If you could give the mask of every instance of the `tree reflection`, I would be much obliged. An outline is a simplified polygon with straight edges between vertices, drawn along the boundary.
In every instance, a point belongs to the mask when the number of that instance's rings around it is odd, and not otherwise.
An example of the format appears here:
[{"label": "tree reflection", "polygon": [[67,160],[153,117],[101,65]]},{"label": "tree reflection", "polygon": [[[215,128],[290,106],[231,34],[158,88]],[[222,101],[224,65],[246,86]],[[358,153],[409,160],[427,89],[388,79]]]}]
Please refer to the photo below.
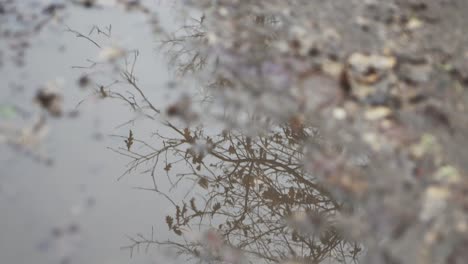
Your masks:
[{"label": "tree reflection", "polygon": [[[154,185],[151,190],[163,195],[175,206],[175,214],[166,216],[166,224],[176,235],[186,237],[185,232],[212,230],[213,234],[219,234],[224,242],[248,256],[250,261],[256,263],[260,260],[267,262],[277,262],[292,259],[306,263],[317,263],[330,258],[340,261],[355,259],[360,250],[359,246],[342,238],[333,219],[342,207],[341,203],[333,199],[328,191],[318,184],[312,175],[305,172],[302,166],[304,139],[312,140],[319,148],[324,145],[315,129],[306,127],[296,132],[286,124],[268,134],[251,137],[237,131],[226,131],[214,136],[207,135],[203,128],[180,129],[168,122],[167,126],[173,133],[168,137],[157,133],[158,138],[163,142],[161,148],[157,149],[145,142],[134,139],[132,134],[126,139],[139,147],[115,149],[132,158],[128,172],[149,161],[153,161],[151,172]],[[202,246],[207,240],[202,241],[168,242],[164,243],[141,236],[133,239],[134,244],[128,247],[132,250],[141,245],[164,244],[178,248],[180,254],[186,254],[208,260],[223,260],[223,250],[208,250]],[[164,168],[174,188],[186,188],[185,181],[194,181],[198,185],[192,189],[192,193],[202,190],[202,195],[182,201],[174,201],[168,194],[158,188],[156,172],[158,163]]]},{"label": "tree reflection", "polygon": [[[463,249],[468,240],[467,194],[468,184],[466,177],[468,155],[464,151],[468,126],[466,119],[468,74],[466,40],[459,37],[463,22],[449,19],[461,16],[468,8],[461,0],[442,4],[432,1],[422,4],[395,0],[377,4],[372,1],[321,1],[317,0],[277,1],[244,0],[240,1],[183,0],[184,12],[202,16],[185,22],[181,29],[168,34],[141,1],[118,1],[129,10],[140,11],[148,17],[154,33],[169,36],[162,44],[175,71],[183,76],[193,74],[194,83],[214,98],[210,113],[197,112],[188,95],[167,109],[166,115],[182,118],[184,125],[163,121],[167,131],[156,134],[158,141],[156,146],[131,131],[121,138],[125,145],[115,151],[130,158],[128,173],[147,165],[154,185],[144,189],[156,192],[174,205],[174,212],[164,218],[169,230],[181,238],[163,242],[140,234],[133,238],[130,251],[141,246],[164,245],[176,249],[178,253],[203,261],[220,262],[293,262],[316,263],[326,260],[342,262],[355,261],[360,249],[348,236],[363,243],[368,250],[364,263],[466,263]],[[92,33],[110,37],[96,26],[87,36],[67,27],[68,32],[85,39],[100,50],[99,61],[89,61],[89,66],[75,68],[91,70],[107,63],[118,76],[109,86],[85,74],[78,82],[81,87],[95,87],[94,96],[121,100],[141,117],[156,121],[164,117],[139,85],[134,70],[138,53],[109,42],[106,46],[93,40]],[[204,116],[217,118],[218,124],[239,129],[215,132],[208,126],[193,126]],[[57,96],[39,93],[37,100],[54,116]],[[167,191],[156,174],[161,170],[165,171],[172,188]],[[173,198],[172,189],[190,191],[182,200]],[[54,14],[65,5],[51,5],[43,10],[45,14]],[[29,42],[19,44],[18,64],[22,65],[21,54]],[[304,122],[313,122],[327,137],[322,139],[314,128]],[[93,7],[95,1],[77,1],[87,8]],[[351,160],[362,153],[364,157],[363,165]],[[352,211],[343,201],[348,201],[360,209]],[[318,179],[333,191],[333,196],[319,184]],[[353,231],[343,235],[342,224]],[[114,85],[128,88],[125,92],[114,89]]]},{"label": "tree reflection", "polygon": [[[149,235],[139,235],[130,238],[132,242],[127,248],[132,252],[141,247],[148,248],[153,245],[164,246],[175,249],[177,253],[198,261],[238,263],[242,262],[259,263],[283,262],[292,261],[298,263],[319,263],[324,261],[347,262],[356,261],[361,250],[360,245],[343,237],[339,225],[339,213],[346,207],[343,202],[336,199],[303,167],[305,148],[341,150],[337,147],[325,141],[316,128],[292,117],[283,123],[277,123],[261,133],[248,134],[244,131],[233,129],[214,132],[211,128],[200,125],[189,127],[176,125],[175,121],[163,121],[165,132],[155,132],[157,144],[138,138],[138,132],[130,130],[127,136],[118,136],[125,145],[112,149],[130,159],[125,175],[150,164],[147,173],[151,175],[152,187],[140,188],[158,193],[174,206],[173,214],[165,216],[166,225],[178,238],[168,241],[155,239],[154,231]],[[144,117],[153,120],[164,118],[160,110],[155,107],[139,85],[133,71],[139,52],[126,54],[125,65],[112,64],[121,77],[105,87],[96,83],[95,96],[120,100]],[[188,124],[197,117],[192,111],[190,98],[182,97],[180,101],[167,108],[166,115],[179,117]],[[164,170],[172,190],[162,190],[158,171]],[[183,200],[172,199],[170,192],[185,192],[189,191]],[[117,92],[113,85],[126,85],[130,89],[124,93]],[[230,86],[220,80],[213,85]],[[170,52],[180,53],[171,46]],[[190,59],[186,64],[193,64],[194,59]]]}]

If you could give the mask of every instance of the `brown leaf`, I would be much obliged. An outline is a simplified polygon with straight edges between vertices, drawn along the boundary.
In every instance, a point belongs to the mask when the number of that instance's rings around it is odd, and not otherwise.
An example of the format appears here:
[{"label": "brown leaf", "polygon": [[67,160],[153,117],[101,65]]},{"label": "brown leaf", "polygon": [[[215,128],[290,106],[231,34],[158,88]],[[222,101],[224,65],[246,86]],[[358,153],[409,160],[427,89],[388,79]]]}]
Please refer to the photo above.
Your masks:
[{"label": "brown leaf", "polygon": [[202,188],[207,189],[208,189],[208,184],[209,184],[207,179],[202,177],[202,178],[199,179],[198,183]]},{"label": "brown leaf", "polygon": [[183,233],[179,230],[181,229],[175,228],[173,228],[174,233],[179,236],[183,235],[181,234]]},{"label": "brown leaf", "polygon": [[229,154],[235,154],[236,152],[235,148],[233,148],[235,147],[231,145],[228,150]]},{"label": "brown leaf", "polygon": [[218,201],[218,203],[215,203],[213,207],[213,212],[214,212],[218,211],[221,207],[221,205]]},{"label": "brown leaf", "polygon": [[63,99],[61,95],[51,89],[45,88],[41,88],[37,93],[35,97],[35,100],[39,103],[41,107],[48,111],[52,116],[57,117],[61,116],[62,112],[62,103]]},{"label": "brown leaf", "polygon": [[129,130],[129,135],[127,139],[123,141],[126,143],[127,150],[130,151],[132,144],[133,146],[134,140],[134,139],[132,130]]},{"label": "brown leaf", "polygon": [[170,216],[166,216],[166,222],[169,228],[169,230],[171,230],[173,226],[173,218]]}]

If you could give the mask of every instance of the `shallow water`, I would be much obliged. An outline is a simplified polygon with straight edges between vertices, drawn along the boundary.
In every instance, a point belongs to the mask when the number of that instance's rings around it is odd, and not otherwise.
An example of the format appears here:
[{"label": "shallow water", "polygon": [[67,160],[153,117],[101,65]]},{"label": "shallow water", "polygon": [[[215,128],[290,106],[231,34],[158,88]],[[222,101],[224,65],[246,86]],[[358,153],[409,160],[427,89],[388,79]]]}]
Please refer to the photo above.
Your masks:
[{"label": "shallow water", "polygon": [[[90,97],[78,109],[78,116],[73,118],[64,117],[59,119],[48,118],[49,134],[39,145],[29,150],[6,144],[0,145],[0,210],[2,215],[0,223],[0,258],[2,263],[67,263],[69,258],[74,263],[148,263],[154,256],[138,253],[131,259],[128,251],[119,249],[130,242],[126,236],[149,230],[162,221],[162,214],[168,210],[168,204],[152,193],[132,189],[146,183],[145,178],[134,176],[117,180],[124,170],[125,159],[106,148],[124,143],[114,139],[109,134],[128,133],[128,127],[115,128],[133,116],[126,107],[118,103]],[[2,85],[0,92],[0,103],[5,110],[17,106],[23,108],[26,113],[24,118],[16,112],[1,119],[2,126],[27,126],[32,124],[41,111],[32,101],[39,87],[50,80],[58,80],[62,87],[65,111],[72,111],[80,100],[87,97],[92,91],[78,88],[76,81],[82,72],[70,66],[77,65],[87,65],[86,58],[95,58],[98,51],[88,42],[64,31],[66,25],[76,30],[87,32],[96,24],[102,27],[112,24],[114,37],[126,46],[139,49],[141,55],[136,70],[142,86],[149,87],[147,94],[155,104],[164,101],[169,73],[163,59],[155,50],[156,45],[149,28],[141,17],[125,15],[125,21],[120,18],[124,15],[119,11],[104,11],[94,12],[72,9],[63,24],[54,23],[34,39],[34,46],[26,54],[26,66],[22,68],[7,65],[0,70]],[[166,228],[160,228],[158,234],[167,236]],[[160,5],[165,11],[170,12],[170,7]]]},{"label": "shallow water", "polygon": [[[194,254],[207,260],[220,258],[237,263],[244,263],[243,255],[255,256],[252,261],[274,262],[286,258],[294,250],[305,256],[329,263],[334,263],[327,255],[334,250],[358,251],[354,244],[344,242],[331,224],[323,222],[321,213],[332,214],[339,207],[326,190],[316,184],[316,180],[302,170],[302,148],[293,132],[280,127],[268,134],[252,138],[238,131],[220,132],[212,127],[183,129],[185,125],[170,127],[157,118],[152,120],[133,113],[125,103],[102,95],[110,92],[97,86],[111,84],[119,74],[110,67],[86,69],[99,55],[97,45],[85,37],[76,37],[76,31],[87,35],[94,26],[104,29],[112,24],[112,40],[93,32],[92,39],[104,46],[116,44],[127,50],[139,50],[139,56],[135,68],[135,75],[149,101],[162,112],[181,95],[170,86],[174,73],[158,46],[150,27],[142,16],[128,14],[118,10],[85,10],[69,9],[63,21],[53,22],[38,36],[34,37],[34,46],[27,51],[25,67],[6,65],[0,70],[4,85],[0,92],[0,132],[4,134],[0,152],[0,208],[3,217],[0,223],[0,261],[9,263],[185,263],[185,258],[176,260],[166,251],[158,251],[152,246],[159,241],[182,241],[182,253]],[[39,125],[42,136],[35,144],[16,144],[8,138],[18,139],[18,134],[41,123],[39,118],[45,111],[32,101],[40,88],[50,81],[55,82],[64,98],[63,116],[55,119],[48,114],[44,126]],[[154,157],[123,177],[131,156],[171,145],[175,146],[161,155],[154,182],[150,176]],[[176,21],[172,4],[158,4],[158,14],[165,27],[175,29]],[[86,72],[96,83],[95,87],[80,87],[76,81]],[[130,144],[129,129],[134,137],[149,143],[150,147],[136,140]],[[118,86],[115,91],[127,95],[130,89]],[[185,103],[181,99],[173,112],[180,112]],[[152,188],[156,185],[162,193],[137,188]],[[147,253],[145,239],[153,240]],[[124,247],[134,243],[139,245],[129,250]],[[240,245],[242,252],[228,244]]]}]

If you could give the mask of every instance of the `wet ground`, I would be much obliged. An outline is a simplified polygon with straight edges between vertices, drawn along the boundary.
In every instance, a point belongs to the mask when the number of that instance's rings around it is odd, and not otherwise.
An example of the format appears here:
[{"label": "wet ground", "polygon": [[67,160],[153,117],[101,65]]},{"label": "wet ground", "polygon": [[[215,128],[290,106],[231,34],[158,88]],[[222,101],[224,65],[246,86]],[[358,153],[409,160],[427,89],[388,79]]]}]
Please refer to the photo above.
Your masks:
[{"label": "wet ground", "polygon": [[[159,51],[146,17],[117,11],[70,8],[62,21],[52,23],[34,38],[34,44],[16,66],[4,65],[0,72],[4,81],[0,94],[0,209],[3,216],[0,225],[0,260],[12,263],[167,263],[164,253],[152,248],[161,245],[187,257],[243,263],[245,255],[253,261],[317,263],[357,263],[368,246],[367,263],[404,263],[408,260],[455,259],[466,240],[465,154],[458,146],[465,145],[467,64],[466,1],[310,1],[308,8],[296,8],[292,20],[287,11],[276,13],[283,1],[273,1],[262,9],[254,2],[249,5],[223,3],[185,22],[189,27],[168,38],[188,56],[167,61]],[[174,87],[194,84],[173,82],[174,70],[185,74],[202,69],[205,57],[214,61],[218,67],[206,76],[221,95],[222,102],[234,115],[220,121],[233,127],[244,126],[247,130],[226,130],[191,125],[200,117],[217,114],[201,112],[190,96],[181,96]],[[293,22],[291,28],[271,34],[276,25],[267,21],[268,11]],[[264,131],[260,119],[246,119],[243,110],[252,110],[281,124]],[[166,27],[175,29],[170,4],[159,4],[158,14]],[[255,30],[244,30],[246,14],[252,11],[256,14]],[[257,73],[251,63],[261,63],[261,75]],[[212,99],[197,91],[203,101]],[[128,6],[138,6],[138,1],[128,1]],[[86,9],[92,3],[86,0],[81,2]],[[110,63],[101,68],[100,59]],[[244,85],[245,79],[255,85]]]}]

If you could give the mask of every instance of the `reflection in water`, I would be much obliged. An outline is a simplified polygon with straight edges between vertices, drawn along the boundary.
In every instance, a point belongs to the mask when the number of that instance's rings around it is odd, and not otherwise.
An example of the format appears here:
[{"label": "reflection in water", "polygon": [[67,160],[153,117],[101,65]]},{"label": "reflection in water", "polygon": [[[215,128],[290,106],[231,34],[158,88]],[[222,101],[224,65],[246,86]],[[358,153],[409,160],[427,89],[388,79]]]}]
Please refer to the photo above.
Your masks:
[{"label": "reflection in water", "polygon": [[[345,206],[343,202],[333,199],[328,191],[303,169],[304,147],[311,144],[321,147],[326,147],[315,128],[305,127],[301,124],[285,124],[262,134],[254,136],[248,135],[238,130],[224,130],[218,133],[200,125],[196,127],[181,127],[169,121],[164,121],[166,131],[154,133],[158,143],[154,145],[154,137],[150,140],[139,138],[140,132],[132,128],[126,136],[119,136],[124,143],[124,147],[115,147],[113,151],[130,158],[126,175],[143,166],[149,168],[145,172],[151,175],[153,186],[140,188],[156,192],[174,206],[172,214],[161,217],[175,237],[167,240],[158,236],[153,229],[150,234],[132,237],[130,245],[126,247],[132,252],[142,247],[159,246],[174,250],[176,254],[204,262],[252,263],[289,262],[308,263],[333,262],[356,262],[361,248],[357,243],[344,238],[339,226],[339,213]],[[161,111],[155,107],[139,85],[134,69],[139,52],[112,52],[103,47],[101,53],[106,53],[111,59],[112,70],[118,73],[119,78],[104,86],[98,78],[85,80],[85,84],[94,88],[94,96],[122,101],[143,118],[156,121],[161,115]],[[196,114],[191,112],[192,100],[183,96],[178,102],[167,109],[167,115],[181,117],[184,121],[196,119]],[[159,174],[160,170],[164,170],[171,188],[167,191]],[[98,72],[99,64],[93,64],[85,69]],[[173,197],[181,193],[186,193],[184,197]],[[129,88],[122,93],[121,86]],[[122,125],[131,124],[133,119]],[[84,83],[81,76],[79,83]],[[100,48],[105,46],[98,42]]]},{"label": "reflection in water", "polygon": [[[125,142],[127,147],[116,150],[132,158],[129,171],[133,170],[140,165],[152,161],[151,173],[154,185],[152,190],[162,195],[174,205],[174,213],[165,217],[168,228],[182,238],[164,242],[155,239],[154,234],[149,237],[139,236],[132,238],[133,244],[128,247],[131,251],[143,245],[167,245],[177,249],[177,253],[212,261],[225,261],[239,263],[243,256],[253,263],[295,260],[304,263],[317,263],[330,259],[342,262],[355,260],[361,249],[356,243],[346,241],[340,234],[334,217],[342,207],[342,204],[332,199],[329,193],[317,183],[313,176],[305,173],[302,167],[304,138],[317,138],[316,142],[320,144],[319,137],[313,129],[304,129],[298,133],[285,126],[271,133],[255,137],[251,137],[233,131],[211,136],[202,128],[190,129],[180,129],[170,123],[166,124],[172,132],[169,137],[157,133],[158,139],[162,141],[162,147],[154,148],[146,142],[137,140],[131,131]],[[158,188],[158,184],[161,180],[155,173],[157,165],[162,165],[175,192],[185,191],[187,180],[196,183],[183,201],[171,199],[170,192]],[[203,233],[194,237],[194,231]]]},{"label": "reflection in water", "polygon": [[[140,131],[134,127],[122,139],[125,147],[113,149],[131,159],[127,173],[148,165],[154,186],[142,188],[159,194],[175,207],[173,212],[163,218],[174,237],[167,240],[155,234],[131,238],[130,252],[142,246],[162,245],[190,258],[204,262],[297,262],[301,263],[338,262],[356,262],[361,248],[354,240],[364,243],[369,251],[366,263],[465,263],[463,247],[467,244],[466,189],[466,155],[458,147],[465,143],[466,120],[466,65],[460,62],[466,42],[457,35],[441,34],[459,23],[446,18],[468,9],[462,0],[447,4],[438,15],[434,4],[408,5],[402,1],[390,1],[389,5],[344,1],[338,4],[327,1],[198,1],[184,1],[188,13],[200,11],[199,19],[192,19],[162,44],[173,55],[170,61],[181,75],[195,73],[210,96],[219,92],[223,114],[237,116],[228,122],[232,127],[269,126],[255,137],[235,130],[214,133],[206,127],[194,127],[192,122],[202,116],[193,111],[190,96],[183,97],[167,111],[167,115],[180,117],[190,125],[181,126],[166,122],[167,133],[156,134],[159,146],[140,136]],[[159,106],[145,95],[133,71],[139,52],[117,45],[111,38],[111,28],[93,26],[88,36],[67,27],[68,31],[100,50],[97,60],[88,60],[89,66],[74,67],[88,71],[77,81],[80,87],[94,89],[93,97],[119,99],[129,106],[138,116],[119,127],[127,125],[140,118],[156,121],[160,116]],[[23,65],[24,50],[29,46],[28,36],[39,30],[64,8],[66,4],[50,4],[40,11],[47,17],[32,13],[33,27],[18,28],[23,34],[11,34],[11,30],[0,30],[2,36],[14,36],[13,61],[19,66]],[[0,128],[4,141],[19,146],[31,147],[42,138],[45,126],[43,118],[24,133],[18,129]],[[35,98],[51,116],[60,116],[61,95],[40,89]],[[140,4],[147,1],[117,1],[126,11],[139,11],[147,17],[154,33],[165,35],[151,11]],[[19,22],[25,18],[16,12],[16,0],[0,4],[0,12]],[[344,147],[338,148],[324,143],[313,129],[303,127],[310,119],[331,140]],[[54,230],[52,236],[56,238],[77,233],[76,225]],[[73,1],[88,9],[115,1],[88,1]],[[366,153],[363,161],[348,162],[345,153]],[[100,78],[97,68],[106,64],[113,74]],[[171,189],[164,189],[163,179],[157,175],[160,169],[165,171]],[[344,199],[361,210],[352,210],[342,201],[335,198],[345,196],[350,199]],[[318,178],[334,191],[334,198],[317,182]],[[304,152],[308,161],[305,167],[312,175],[305,172],[302,165]],[[246,113],[255,113],[256,117],[246,122]],[[4,115],[11,115],[13,107],[3,109]],[[373,157],[372,166],[364,167],[369,164],[368,155]],[[96,34],[106,40],[94,40]],[[381,14],[392,14],[383,20]],[[185,197],[176,197],[187,190]]]}]

